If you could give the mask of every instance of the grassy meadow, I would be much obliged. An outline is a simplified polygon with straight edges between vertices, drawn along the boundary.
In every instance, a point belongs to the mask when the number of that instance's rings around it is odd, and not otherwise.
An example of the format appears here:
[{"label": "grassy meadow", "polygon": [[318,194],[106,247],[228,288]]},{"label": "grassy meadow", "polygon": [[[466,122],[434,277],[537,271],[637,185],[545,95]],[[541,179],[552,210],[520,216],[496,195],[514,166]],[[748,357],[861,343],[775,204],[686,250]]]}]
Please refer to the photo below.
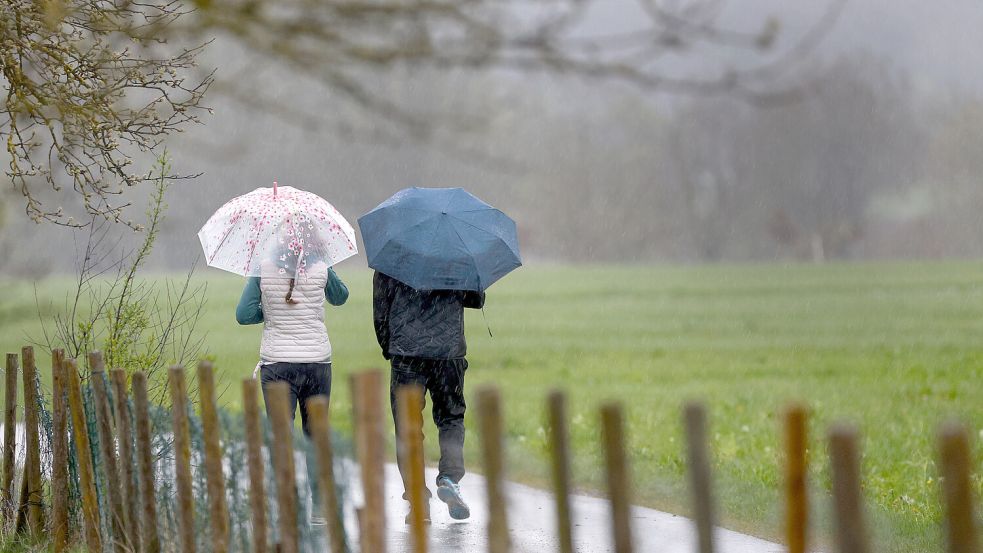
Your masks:
[{"label": "grassy meadow", "polygon": [[[468,393],[489,382],[502,387],[507,421],[510,473],[516,479],[541,485],[547,481],[543,397],[556,386],[569,391],[576,485],[590,494],[604,490],[597,409],[602,400],[619,399],[627,405],[635,502],[684,514],[688,507],[680,410],[685,400],[698,399],[708,402],[717,497],[725,525],[769,538],[780,539],[780,415],[789,400],[803,400],[812,408],[811,449],[814,510],[822,534],[829,531],[828,473],[823,433],[828,422],[844,419],[855,421],[863,432],[863,468],[877,549],[904,552],[941,551],[942,541],[934,433],[938,422],[956,415],[967,422],[977,440],[983,433],[983,262],[800,266],[764,265],[672,268],[535,266],[521,269],[490,289],[485,313],[468,312],[469,361]],[[333,416],[338,427],[350,427],[347,374],[369,367],[385,367],[372,331],[370,272],[344,264],[339,272],[352,291],[348,305],[328,308],[326,318],[334,350]],[[200,324],[227,388],[221,400],[236,409],[240,379],[249,376],[256,362],[261,327],[238,327],[233,316],[243,280],[208,269],[199,273],[208,281],[207,306]],[[0,310],[0,350],[16,352],[28,337],[42,337],[32,282],[4,282]],[[45,317],[63,304],[69,281],[54,279],[36,284]],[[480,471],[474,435],[467,444],[472,469]],[[433,427],[427,431],[431,462],[437,459]],[[976,493],[983,491],[983,483],[977,475]],[[46,367],[47,355],[39,355],[39,365]],[[983,461],[977,446],[976,467]],[[476,426],[472,412],[467,427]]]}]

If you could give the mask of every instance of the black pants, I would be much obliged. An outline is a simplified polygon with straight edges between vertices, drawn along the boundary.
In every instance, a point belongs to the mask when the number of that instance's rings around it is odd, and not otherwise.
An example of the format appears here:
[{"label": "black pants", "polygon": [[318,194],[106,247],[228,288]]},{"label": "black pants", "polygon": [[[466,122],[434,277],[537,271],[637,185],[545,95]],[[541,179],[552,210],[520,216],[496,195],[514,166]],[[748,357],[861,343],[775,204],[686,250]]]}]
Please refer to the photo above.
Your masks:
[{"label": "black pants", "polygon": [[[464,418],[466,407],[464,392],[464,377],[468,365],[466,359],[427,359],[407,357],[393,357],[392,364],[390,394],[392,412],[396,426],[397,444],[399,444],[399,424],[396,391],[402,385],[416,385],[422,387],[431,396],[433,420],[438,429],[440,456],[437,480],[445,476],[457,484],[465,474],[463,451],[465,436]],[[409,488],[408,471],[404,470],[405,454],[402,447],[397,445],[397,460],[404,483],[404,490]]]},{"label": "black pants", "polygon": [[[267,414],[269,417],[269,405],[266,392],[266,386],[274,382],[285,382],[289,384],[289,405],[292,422],[299,402],[303,431],[306,436],[310,437],[309,416],[307,408],[307,400],[318,395],[330,396],[331,386],[331,363],[297,363],[279,362],[261,366],[261,382]],[[309,486],[315,511],[320,512],[320,499],[315,459],[312,454],[314,448],[307,448],[308,454],[306,460]]]},{"label": "black pants", "polygon": [[307,406],[307,400],[316,395],[330,396],[331,386],[331,363],[297,363],[279,362],[261,366],[261,382],[264,392],[264,402],[269,417],[269,405],[267,399],[266,386],[274,382],[286,382],[289,386],[289,397],[291,420],[293,420],[299,403],[303,430],[306,436],[310,436]]}]

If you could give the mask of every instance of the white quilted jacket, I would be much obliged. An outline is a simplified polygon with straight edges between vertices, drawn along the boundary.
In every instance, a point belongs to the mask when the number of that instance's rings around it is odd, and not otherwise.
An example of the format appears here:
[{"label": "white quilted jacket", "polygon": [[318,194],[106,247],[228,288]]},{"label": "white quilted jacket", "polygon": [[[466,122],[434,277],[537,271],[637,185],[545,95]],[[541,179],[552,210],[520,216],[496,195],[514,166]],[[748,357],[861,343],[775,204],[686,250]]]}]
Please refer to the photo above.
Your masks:
[{"label": "white quilted jacket", "polygon": [[285,299],[289,288],[289,278],[276,278],[264,276],[260,279],[261,301],[264,319],[264,329],[261,345],[260,356],[263,363],[284,362],[309,363],[316,362],[329,362],[331,358],[331,347],[324,321],[325,288],[328,277],[328,267],[323,263],[317,263],[308,269],[307,275],[296,280],[291,298],[298,303],[288,304]]}]

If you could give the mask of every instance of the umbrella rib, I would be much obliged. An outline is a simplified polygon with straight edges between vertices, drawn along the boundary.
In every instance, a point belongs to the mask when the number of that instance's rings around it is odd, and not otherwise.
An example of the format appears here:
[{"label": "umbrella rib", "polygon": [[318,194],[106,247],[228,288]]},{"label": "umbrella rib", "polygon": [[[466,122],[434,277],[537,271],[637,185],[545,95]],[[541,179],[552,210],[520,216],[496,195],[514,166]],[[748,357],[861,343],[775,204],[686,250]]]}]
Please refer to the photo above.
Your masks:
[{"label": "umbrella rib", "polygon": [[[236,225],[233,224],[229,226],[218,245],[212,254],[209,258],[208,263],[212,263],[215,257],[222,247]],[[206,224],[207,227],[207,221]]]},{"label": "umbrella rib", "polygon": [[496,234],[474,224],[460,218],[453,216],[454,220],[458,221],[495,238],[506,244],[510,250],[512,249],[507,240]]},{"label": "umbrella rib", "polygon": [[[482,291],[481,286],[481,272],[476,258],[461,234],[454,224],[452,222],[451,226],[461,241],[464,247],[472,261],[474,263],[477,280],[479,291]],[[455,222],[460,219],[454,218]]]}]

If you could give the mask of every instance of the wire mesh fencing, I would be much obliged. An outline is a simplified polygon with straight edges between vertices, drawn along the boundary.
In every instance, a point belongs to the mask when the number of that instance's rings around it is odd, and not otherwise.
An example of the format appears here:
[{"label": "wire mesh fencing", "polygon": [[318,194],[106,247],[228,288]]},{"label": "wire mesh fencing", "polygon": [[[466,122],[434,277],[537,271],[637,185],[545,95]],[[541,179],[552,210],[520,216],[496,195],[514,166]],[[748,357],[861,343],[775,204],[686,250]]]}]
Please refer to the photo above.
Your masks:
[{"label": "wire mesh fencing", "polygon": [[[270,417],[259,407],[257,381],[244,380],[242,413],[218,408],[211,364],[203,361],[196,370],[197,394],[189,394],[184,368],[170,368],[162,401],[149,402],[146,374],[105,371],[98,353],[90,354],[85,375],[74,360],[52,351],[52,387],[44,391],[31,348],[24,348],[20,357],[8,354],[4,368],[5,395],[0,483],[0,527],[6,540],[11,534],[58,553],[76,545],[88,553],[227,553],[386,552],[387,530],[384,488],[385,443],[381,372],[369,371],[352,376],[354,435],[350,443],[330,431],[326,396],[309,401],[311,437],[295,430],[286,383],[272,384],[263,390]],[[872,549],[864,506],[858,431],[849,424],[831,426],[827,435],[834,528],[828,544],[839,553],[865,553]],[[970,437],[964,425],[952,421],[938,429],[941,493],[945,509],[944,528],[949,553],[979,553],[978,526]],[[506,494],[507,448],[500,395],[496,387],[483,387],[474,394],[485,482],[487,549],[490,553],[508,553],[512,550]],[[607,402],[599,408],[613,551],[626,553],[638,550],[632,514],[632,487],[624,411],[620,402]],[[806,553],[810,542],[806,408],[793,405],[784,413],[784,537],[789,553]],[[706,408],[700,403],[688,403],[683,412],[687,466],[692,497],[695,552],[710,553],[716,550],[716,517]],[[547,406],[557,552],[571,553],[570,455],[565,394],[556,391],[548,397]],[[426,553],[430,546],[425,518],[422,433],[401,432],[399,445],[407,455],[410,551]],[[395,389],[401,426],[408,429],[419,414],[423,390]],[[23,423],[18,423],[18,374],[23,378]]]},{"label": "wire mesh fencing", "polygon": [[[334,453],[329,471],[320,470],[321,460],[308,436],[295,429],[291,419],[285,428],[275,429],[263,412],[235,412],[215,406],[214,378],[208,405],[202,405],[201,375],[212,373],[211,365],[204,361],[197,371],[198,396],[194,402],[185,389],[181,402],[172,395],[149,400],[146,374],[104,370],[98,353],[89,354],[89,371],[80,371],[77,362],[53,351],[51,387],[44,388],[30,348],[24,348],[23,362],[10,355],[4,368],[5,390],[3,465],[0,469],[0,530],[6,537],[17,535],[32,543],[50,543],[56,553],[80,543],[88,552],[113,553],[227,552],[258,553],[283,551],[282,542],[292,533],[296,552],[325,551],[329,543],[341,544],[343,552],[351,547],[344,518],[353,509],[349,492],[351,444],[325,425],[319,425]],[[272,459],[282,448],[285,432],[291,443],[290,452],[296,468],[294,481],[278,483]],[[328,478],[339,524],[328,525],[319,491]],[[292,529],[285,529],[282,519],[285,511],[292,513]],[[263,529],[256,528],[256,511],[263,511]],[[215,455],[209,456],[210,435],[214,437]],[[288,494],[278,493],[278,485],[292,488]],[[180,486],[182,473],[188,475],[187,486]],[[185,371],[172,367],[171,375]],[[288,507],[280,499],[292,498]],[[259,402],[246,401],[255,408]]]}]

